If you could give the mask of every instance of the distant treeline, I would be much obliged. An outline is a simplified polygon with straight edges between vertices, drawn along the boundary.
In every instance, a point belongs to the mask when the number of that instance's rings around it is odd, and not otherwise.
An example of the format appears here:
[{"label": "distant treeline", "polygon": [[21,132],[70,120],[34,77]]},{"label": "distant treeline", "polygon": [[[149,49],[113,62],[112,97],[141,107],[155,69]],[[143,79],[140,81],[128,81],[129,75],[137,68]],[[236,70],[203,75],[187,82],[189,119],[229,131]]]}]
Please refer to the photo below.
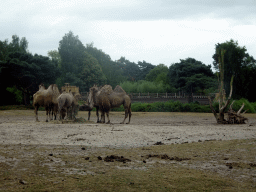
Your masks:
[{"label": "distant treeline", "polygon": [[[113,61],[109,55],[98,49],[91,43],[84,44],[80,41],[78,36],[74,35],[72,31],[70,31],[63,36],[55,50],[48,50],[48,56],[33,54],[28,50],[28,42],[25,37],[20,38],[14,34],[10,43],[8,40],[0,41],[0,82],[2,94],[0,105],[6,105],[21,104],[28,105],[31,103],[33,94],[38,90],[38,85],[44,83],[46,87],[52,84],[57,84],[60,89],[66,83],[70,83],[70,85],[78,86],[81,92],[88,91],[94,84],[101,85],[108,84],[112,86],[121,85],[124,90],[128,93],[135,92],[147,92],[151,93],[178,92],[180,91],[188,93],[195,92],[207,94],[218,91],[218,65],[220,53],[220,48],[225,50],[224,64],[225,70],[225,87],[226,93],[228,96],[230,84],[231,75],[235,75],[233,86],[233,93],[232,97],[235,99],[245,98],[252,102],[256,101],[254,94],[254,85],[256,81],[256,60],[248,53],[246,48],[240,46],[232,39],[223,43],[216,43],[212,58],[214,67],[216,72],[213,72],[210,64],[205,64],[191,57],[182,59],[177,63],[160,64],[156,66],[143,60],[136,63],[130,61],[123,56],[120,59]],[[170,52],[170,57],[176,52]]]}]

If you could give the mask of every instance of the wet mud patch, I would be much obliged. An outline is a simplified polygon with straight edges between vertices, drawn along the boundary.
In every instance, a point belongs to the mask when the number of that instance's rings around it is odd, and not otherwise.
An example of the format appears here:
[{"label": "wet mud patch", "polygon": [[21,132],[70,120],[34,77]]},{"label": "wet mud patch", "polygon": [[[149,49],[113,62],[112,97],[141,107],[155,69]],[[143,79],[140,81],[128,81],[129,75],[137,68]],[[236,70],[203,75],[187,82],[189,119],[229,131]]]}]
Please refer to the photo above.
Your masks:
[{"label": "wet mud patch", "polygon": [[157,158],[165,160],[171,160],[172,161],[173,160],[178,161],[191,160],[191,158],[182,158],[174,156],[175,157],[170,157],[166,154],[160,155],[152,155],[150,154],[146,156],[146,159],[153,158]]},{"label": "wet mud patch", "polygon": [[102,159],[106,162],[116,162],[114,161],[126,163],[127,162],[131,162],[131,160],[122,156],[112,155],[108,156],[107,156],[104,158]]}]

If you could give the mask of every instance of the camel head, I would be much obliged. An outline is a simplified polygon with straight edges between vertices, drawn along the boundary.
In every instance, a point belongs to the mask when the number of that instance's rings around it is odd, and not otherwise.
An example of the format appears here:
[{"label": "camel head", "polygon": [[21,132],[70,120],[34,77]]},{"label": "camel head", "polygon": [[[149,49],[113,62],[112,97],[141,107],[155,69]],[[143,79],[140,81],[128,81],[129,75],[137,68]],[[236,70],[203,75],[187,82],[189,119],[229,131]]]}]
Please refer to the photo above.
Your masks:
[{"label": "camel head", "polygon": [[73,95],[76,100],[76,101],[81,100],[82,96],[80,93],[76,93]]},{"label": "camel head", "polygon": [[94,85],[94,86],[90,88],[89,94],[87,100],[88,105],[92,108],[94,104],[95,100],[94,102],[95,98],[95,96],[99,90],[99,88],[98,87]]},{"label": "camel head", "polygon": [[45,87],[43,83],[42,82],[39,86],[39,90],[45,89]]}]

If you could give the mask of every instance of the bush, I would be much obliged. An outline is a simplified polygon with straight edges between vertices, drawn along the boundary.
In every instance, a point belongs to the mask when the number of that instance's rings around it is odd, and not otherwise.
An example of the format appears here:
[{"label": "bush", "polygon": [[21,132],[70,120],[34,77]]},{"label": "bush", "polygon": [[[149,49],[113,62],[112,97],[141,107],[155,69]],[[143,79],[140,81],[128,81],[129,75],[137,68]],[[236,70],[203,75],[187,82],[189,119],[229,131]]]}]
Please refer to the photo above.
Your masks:
[{"label": "bush", "polygon": [[235,101],[233,105],[233,110],[238,111],[241,107],[244,102],[245,105],[243,109],[242,112],[246,110],[248,111],[245,113],[255,113],[255,105],[251,103],[246,99],[242,98],[243,99],[237,100]]}]

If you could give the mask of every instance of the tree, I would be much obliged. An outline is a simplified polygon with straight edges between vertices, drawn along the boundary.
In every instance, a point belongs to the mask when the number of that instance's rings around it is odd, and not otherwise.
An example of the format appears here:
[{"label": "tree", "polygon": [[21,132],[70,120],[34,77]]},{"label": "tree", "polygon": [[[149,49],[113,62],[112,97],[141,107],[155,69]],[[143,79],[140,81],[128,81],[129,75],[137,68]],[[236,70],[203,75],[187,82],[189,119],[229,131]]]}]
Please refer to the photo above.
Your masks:
[{"label": "tree", "polygon": [[146,75],[145,80],[154,82],[158,82],[162,81],[165,84],[169,83],[167,81],[168,67],[163,64],[160,64],[158,65],[154,68],[150,70],[148,74]]},{"label": "tree", "polygon": [[[96,59],[86,51],[88,50],[85,47],[79,39],[78,36],[74,36],[73,32],[70,32],[63,37],[59,44],[59,53],[61,60],[61,65],[60,63],[62,73],[61,77],[57,81],[57,85],[62,85],[65,83],[69,83],[73,85],[79,86],[81,91],[89,90],[89,86],[100,83],[105,82],[106,78],[102,72],[101,67]],[[94,75],[98,75],[97,77]]]},{"label": "tree", "polygon": [[50,58],[52,61],[52,62],[56,63],[56,67],[57,65],[60,69],[61,67],[61,57],[58,51],[56,50],[52,50],[47,52],[49,58],[50,56]]},{"label": "tree", "polygon": [[[201,62],[196,60],[192,58],[188,58],[184,60],[181,59],[179,63],[172,64],[169,68],[169,71],[167,75],[168,80],[170,85],[173,86],[178,89],[182,89],[189,93],[199,90],[201,89],[199,88],[205,89],[210,87],[215,86],[214,74],[213,73],[211,69],[211,65],[206,65]],[[201,82],[202,79],[207,79],[207,81],[205,81]],[[211,83],[208,82],[213,82]]]},{"label": "tree", "polygon": [[4,101],[3,105],[10,104],[18,104],[14,101],[16,100],[20,102],[22,97],[22,104],[30,104],[30,100],[32,96],[38,89],[38,85],[45,82],[45,85],[54,83],[59,74],[59,70],[55,67],[54,63],[47,57],[42,56],[37,54],[33,55],[27,51],[27,47],[28,43],[24,36],[20,41],[18,36],[14,35],[12,38],[12,42],[8,43],[8,40],[0,41],[0,49],[4,48],[0,53],[1,60],[0,65],[0,84],[5,97],[3,100]]},{"label": "tree", "polygon": [[80,78],[82,81],[82,89],[88,91],[89,91],[89,88],[93,86],[95,84],[100,85],[104,85],[106,82],[106,78],[102,71],[101,67],[96,59],[88,53],[85,53],[85,56],[83,62],[83,68],[80,74]]},{"label": "tree", "polygon": [[141,80],[145,79],[146,75],[153,69],[155,68],[155,66],[151,64],[146,62],[146,61],[143,60],[143,62],[140,62],[139,60],[138,64],[140,71],[140,72],[139,80]]},{"label": "tree", "polygon": [[[219,43],[215,45],[215,53],[213,56],[213,60],[214,58],[213,64],[215,67],[215,69],[219,70],[218,67],[220,63],[219,58],[221,54],[221,49],[225,50],[225,54],[224,61],[225,64],[224,69],[224,77],[225,75],[224,83],[224,87],[227,92],[228,93],[230,89],[230,85],[229,83],[231,79],[232,75],[234,75],[233,90],[233,98],[237,99],[242,97],[246,98],[250,97],[251,94],[253,94],[254,90],[249,88],[250,87],[254,84],[255,80],[251,75],[254,74],[255,67],[255,63],[256,63],[255,59],[247,53],[247,50],[245,46],[242,47],[238,45],[238,42],[231,39],[232,40],[219,44]],[[248,90],[252,90],[250,91],[248,93]]]},{"label": "tree", "polygon": [[86,52],[92,55],[98,62],[99,63],[106,78],[106,83],[114,87],[127,79],[123,74],[122,67],[119,66],[118,63],[111,60],[110,56],[105,53],[101,50],[100,50],[93,46],[93,43],[86,45]]},{"label": "tree", "polygon": [[0,68],[1,66],[1,76],[0,80],[3,87],[14,87],[18,90],[22,91],[23,96],[24,100],[23,104],[29,104],[30,98],[34,92],[38,90],[38,85],[42,83],[49,84],[54,83],[59,74],[58,70],[49,59],[50,58],[42,56],[35,54],[34,56],[31,54],[17,51],[9,53],[7,58],[5,62],[1,63]]},{"label": "tree", "polygon": [[218,78],[219,76],[219,92],[216,97],[216,100],[218,100],[219,106],[219,113],[216,112],[212,105],[212,101],[209,95],[208,99],[209,98],[210,107],[212,111],[217,122],[217,123],[222,124],[227,124],[225,123],[232,124],[243,124],[248,119],[244,117],[240,114],[244,106],[244,103],[238,111],[239,112],[235,112],[232,108],[234,101],[232,102],[228,111],[228,117],[226,120],[224,114],[230,102],[232,94],[233,88],[233,83],[234,75],[232,75],[230,83],[230,89],[229,96],[226,100],[226,93],[224,87],[225,65],[224,67],[224,55],[226,51],[223,49],[220,50],[219,59],[219,66],[218,64],[219,73]]},{"label": "tree", "polygon": [[85,48],[81,41],[80,41],[78,36],[74,36],[73,32],[71,30],[69,33],[65,34],[61,41],[59,42],[59,46],[58,50],[61,58],[61,69],[63,74],[67,73],[68,72],[76,74],[80,74],[79,73],[82,69],[82,65],[84,57]]}]

